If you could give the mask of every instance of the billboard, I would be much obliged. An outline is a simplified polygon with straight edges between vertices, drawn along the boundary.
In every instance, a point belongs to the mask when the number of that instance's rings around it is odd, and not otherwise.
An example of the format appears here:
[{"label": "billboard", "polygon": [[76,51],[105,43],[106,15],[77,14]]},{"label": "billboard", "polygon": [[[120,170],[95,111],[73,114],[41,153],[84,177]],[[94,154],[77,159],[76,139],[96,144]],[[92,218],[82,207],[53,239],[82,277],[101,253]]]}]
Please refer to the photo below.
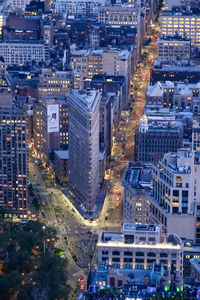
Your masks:
[{"label": "billboard", "polygon": [[59,105],[57,104],[53,104],[55,105],[48,105],[47,110],[47,127],[48,133],[57,132],[59,132]]}]

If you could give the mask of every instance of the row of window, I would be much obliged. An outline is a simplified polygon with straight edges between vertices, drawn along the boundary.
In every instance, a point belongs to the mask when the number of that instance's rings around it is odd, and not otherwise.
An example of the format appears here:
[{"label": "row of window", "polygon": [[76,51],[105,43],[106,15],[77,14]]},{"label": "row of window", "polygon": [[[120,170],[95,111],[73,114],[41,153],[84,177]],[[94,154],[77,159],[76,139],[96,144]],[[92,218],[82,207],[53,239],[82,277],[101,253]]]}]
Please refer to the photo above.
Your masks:
[{"label": "row of window", "polygon": [[[131,258],[124,258],[123,262],[126,263],[133,263],[133,259]],[[135,263],[145,263],[145,260],[142,258],[136,258],[135,261]],[[151,264],[156,263],[156,259],[148,259],[147,258],[146,263]],[[164,264],[166,265],[168,264],[168,260],[166,259],[160,259],[160,264]],[[120,258],[118,257],[113,257],[112,260],[112,262],[117,263],[115,262],[120,262]],[[108,261],[108,257],[102,257],[102,261]],[[172,259],[171,264],[176,265],[176,260],[173,260]]]},{"label": "row of window", "polygon": [[[124,256],[131,256],[136,255],[134,256],[144,257],[145,255],[145,253],[140,251],[134,253],[130,251],[125,251],[124,254]],[[115,256],[119,256],[121,254],[120,251],[112,251],[112,255]],[[152,252],[148,252],[147,255],[149,257],[156,257],[156,253]],[[160,257],[168,257],[168,253],[164,252],[161,252],[160,255]],[[102,255],[108,255],[108,251],[107,250],[103,250],[102,253]],[[176,253],[172,253],[171,256],[172,258],[176,258]]]}]

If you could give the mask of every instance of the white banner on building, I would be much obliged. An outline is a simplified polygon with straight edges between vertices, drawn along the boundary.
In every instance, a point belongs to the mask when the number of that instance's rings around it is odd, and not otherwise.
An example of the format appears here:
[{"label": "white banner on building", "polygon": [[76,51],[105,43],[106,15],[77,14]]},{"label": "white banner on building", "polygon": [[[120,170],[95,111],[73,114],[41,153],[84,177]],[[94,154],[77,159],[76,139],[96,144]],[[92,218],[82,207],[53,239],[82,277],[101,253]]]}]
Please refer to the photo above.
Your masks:
[{"label": "white banner on building", "polygon": [[57,132],[59,132],[59,105],[57,104],[53,104],[55,105],[48,105],[47,110],[48,119],[47,121],[48,133]]}]

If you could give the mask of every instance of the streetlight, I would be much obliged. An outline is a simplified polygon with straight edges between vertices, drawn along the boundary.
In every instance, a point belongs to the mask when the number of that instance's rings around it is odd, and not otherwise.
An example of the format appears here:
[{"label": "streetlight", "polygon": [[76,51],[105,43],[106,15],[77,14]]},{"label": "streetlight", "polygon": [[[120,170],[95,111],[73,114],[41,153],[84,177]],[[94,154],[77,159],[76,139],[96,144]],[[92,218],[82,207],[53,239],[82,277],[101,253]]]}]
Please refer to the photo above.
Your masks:
[{"label": "streetlight", "polygon": [[43,251],[45,257],[46,244],[45,243],[45,231],[46,227],[44,226],[42,227],[43,231],[43,236],[44,234],[43,243]]}]

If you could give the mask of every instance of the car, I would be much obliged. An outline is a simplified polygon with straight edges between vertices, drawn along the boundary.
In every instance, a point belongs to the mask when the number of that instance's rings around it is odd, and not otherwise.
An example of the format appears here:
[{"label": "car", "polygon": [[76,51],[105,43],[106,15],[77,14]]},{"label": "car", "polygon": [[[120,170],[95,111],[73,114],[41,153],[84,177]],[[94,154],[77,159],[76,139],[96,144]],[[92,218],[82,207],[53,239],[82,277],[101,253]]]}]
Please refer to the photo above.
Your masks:
[{"label": "car", "polygon": [[24,224],[25,224],[29,221],[25,220],[20,220],[19,223]]},{"label": "car", "polygon": [[45,201],[41,201],[41,205],[44,206],[45,206]]}]

